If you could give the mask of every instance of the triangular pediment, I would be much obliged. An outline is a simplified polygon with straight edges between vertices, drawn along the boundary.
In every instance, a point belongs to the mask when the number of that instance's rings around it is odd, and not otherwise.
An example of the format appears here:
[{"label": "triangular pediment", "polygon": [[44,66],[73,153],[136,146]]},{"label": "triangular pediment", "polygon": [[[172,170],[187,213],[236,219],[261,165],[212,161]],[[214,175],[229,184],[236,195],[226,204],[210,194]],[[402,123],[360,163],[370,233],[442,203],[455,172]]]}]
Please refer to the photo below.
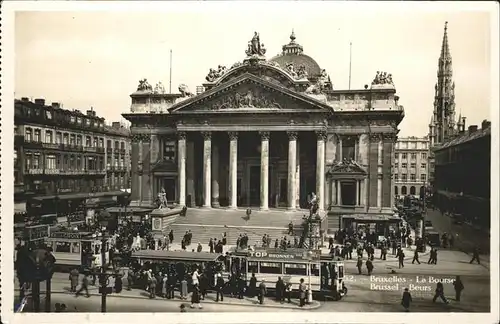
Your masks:
[{"label": "triangular pediment", "polygon": [[228,82],[215,87],[205,92],[177,104],[173,106],[169,109],[171,113],[192,113],[203,112],[208,113],[212,112],[216,113],[233,112],[271,112],[275,111],[286,112],[300,111],[313,112],[326,112],[331,111],[331,108],[318,100],[268,81],[249,73],[247,73]]},{"label": "triangular pediment", "polygon": [[344,160],[345,161],[338,162],[331,166],[331,167],[328,172],[329,174],[334,175],[343,175],[350,174],[365,175],[368,173],[361,166],[354,161]]}]

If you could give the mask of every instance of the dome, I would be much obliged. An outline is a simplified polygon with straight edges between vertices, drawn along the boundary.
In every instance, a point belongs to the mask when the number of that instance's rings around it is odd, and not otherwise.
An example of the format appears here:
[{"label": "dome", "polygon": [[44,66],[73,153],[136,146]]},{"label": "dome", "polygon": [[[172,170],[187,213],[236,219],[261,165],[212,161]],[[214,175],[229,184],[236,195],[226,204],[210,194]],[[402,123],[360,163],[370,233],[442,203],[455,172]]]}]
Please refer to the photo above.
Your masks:
[{"label": "dome", "polygon": [[282,54],[273,57],[270,61],[278,63],[283,69],[286,65],[286,63],[293,63],[294,67],[299,67],[300,65],[304,65],[309,76],[319,76],[321,73],[321,69],[318,63],[311,57],[307,55],[303,54],[303,47],[295,42],[296,37],[293,31],[290,37],[290,43],[286,45],[283,45],[283,50]]}]

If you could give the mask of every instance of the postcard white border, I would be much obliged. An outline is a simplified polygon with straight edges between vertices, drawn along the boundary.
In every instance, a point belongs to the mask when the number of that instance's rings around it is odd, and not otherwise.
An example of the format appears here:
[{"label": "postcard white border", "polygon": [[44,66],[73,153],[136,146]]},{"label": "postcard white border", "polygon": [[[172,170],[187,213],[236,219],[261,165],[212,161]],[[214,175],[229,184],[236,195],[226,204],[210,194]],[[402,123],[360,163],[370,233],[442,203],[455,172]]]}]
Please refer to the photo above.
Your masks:
[{"label": "postcard white border", "polygon": [[[423,323],[427,322],[484,323],[498,323],[499,260],[498,255],[499,204],[496,198],[498,194],[499,146],[499,98],[498,94],[499,84],[499,25],[498,8],[494,2],[335,2],[316,2],[310,1],[288,2],[281,1],[277,2],[183,2],[81,1],[8,1],[2,3],[1,12],[2,24],[1,57],[1,118],[1,212],[2,216],[1,237],[2,241],[1,258],[1,315],[3,323],[68,323],[99,322],[134,323],[147,321],[151,323],[237,323],[302,323],[307,322],[326,323],[330,322],[347,323]],[[13,173],[6,170],[13,170],[13,159],[9,152],[13,152],[13,140],[14,66],[14,16],[17,11],[153,11],[213,11],[242,10],[243,6],[252,10],[273,10],[279,7],[282,15],[284,6],[288,10],[310,10],[311,6],[334,10],[394,11],[404,16],[405,12],[460,11],[485,11],[491,14],[491,64],[492,68],[491,97],[492,141],[491,213],[492,217],[491,260],[491,313],[394,313],[323,313],[313,312],[267,313],[263,315],[256,313],[164,313],[152,314],[148,313],[66,314],[12,314],[13,296],[13,218]]]}]

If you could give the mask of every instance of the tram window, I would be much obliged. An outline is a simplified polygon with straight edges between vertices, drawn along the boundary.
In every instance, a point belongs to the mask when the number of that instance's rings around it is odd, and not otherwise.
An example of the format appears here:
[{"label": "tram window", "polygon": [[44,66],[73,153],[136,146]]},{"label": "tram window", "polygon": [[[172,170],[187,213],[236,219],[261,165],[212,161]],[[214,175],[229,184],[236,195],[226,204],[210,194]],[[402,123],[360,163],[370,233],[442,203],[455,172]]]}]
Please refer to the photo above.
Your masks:
[{"label": "tram window", "polygon": [[285,264],[285,274],[290,275],[307,275],[307,265],[305,264],[295,264],[291,263],[289,264]]},{"label": "tram window", "polygon": [[248,273],[258,273],[258,262],[254,261],[249,261],[248,264]]},{"label": "tram window", "polygon": [[78,242],[73,242],[72,247],[72,253],[80,253],[80,243]]},{"label": "tram window", "polygon": [[70,253],[71,253],[71,243],[69,242],[56,242],[55,247],[55,252]]},{"label": "tram window", "polygon": [[277,274],[281,274],[282,272],[282,265],[281,263],[277,263],[261,262],[260,265],[260,273]]},{"label": "tram window", "polygon": [[311,267],[311,275],[314,276],[319,276],[320,272],[320,265],[318,264],[312,264]]},{"label": "tram window", "polygon": [[82,242],[82,251],[90,251],[91,249],[91,242],[87,242],[89,241],[85,242]]}]

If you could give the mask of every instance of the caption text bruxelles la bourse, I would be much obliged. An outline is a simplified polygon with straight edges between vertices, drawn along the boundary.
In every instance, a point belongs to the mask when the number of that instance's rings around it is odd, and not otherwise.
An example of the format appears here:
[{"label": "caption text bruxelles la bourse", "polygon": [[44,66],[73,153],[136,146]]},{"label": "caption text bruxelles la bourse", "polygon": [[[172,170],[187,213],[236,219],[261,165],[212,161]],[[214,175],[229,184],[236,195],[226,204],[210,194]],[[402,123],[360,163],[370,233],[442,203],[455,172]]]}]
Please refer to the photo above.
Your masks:
[{"label": "caption text bruxelles la bourse", "polygon": [[453,284],[454,278],[427,276],[420,276],[418,275],[413,278],[409,278],[401,277],[396,275],[388,276],[372,275],[364,277],[357,277],[349,275],[344,278],[345,282],[360,283],[369,283],[370,287],[370,290],[381,291],[401,291],[407,288],[411,291],[416,292],[430,292],[434,290],[438,282],[442,282],[444,284]]}]

